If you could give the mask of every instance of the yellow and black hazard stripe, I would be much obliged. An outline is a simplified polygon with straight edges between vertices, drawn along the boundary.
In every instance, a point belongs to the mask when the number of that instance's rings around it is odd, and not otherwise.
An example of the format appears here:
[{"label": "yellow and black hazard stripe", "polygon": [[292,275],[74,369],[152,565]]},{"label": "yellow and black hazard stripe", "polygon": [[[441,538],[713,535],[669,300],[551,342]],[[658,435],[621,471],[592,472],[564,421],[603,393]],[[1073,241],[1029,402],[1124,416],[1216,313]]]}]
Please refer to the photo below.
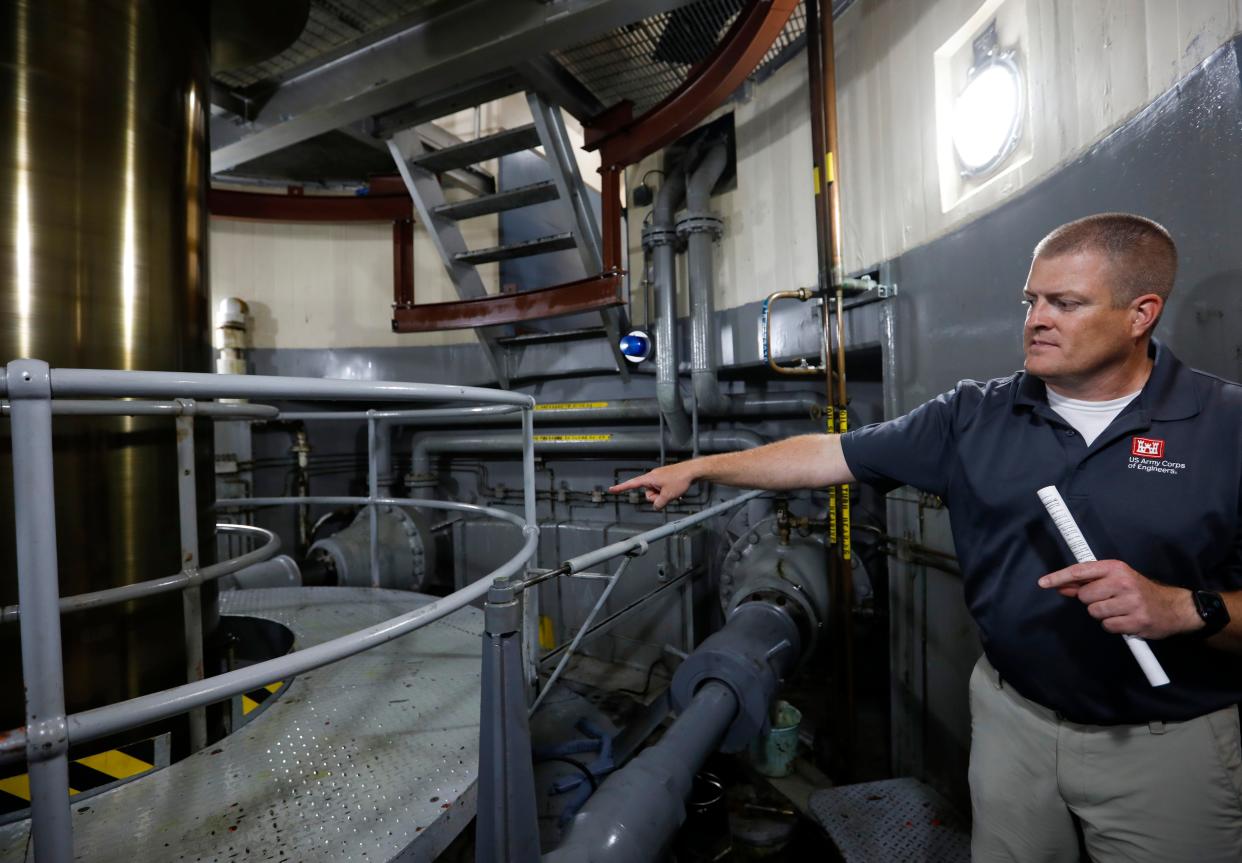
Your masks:
[{"label": "yellow and black hazard stripe", "polygon": [[[120,781],[130,779],[156,768],[155,737],[114,749],[74,759],[69,762],[69,783],[71,796],[94,790]],[[0,816],[26,809],[30,806],[30,791],[28,773],[0,777]]]},{"label": "yellow and black hazard stripe", "polygon": [[280,690],[284,685],[284,681],[278,681],[242,694],[241,698],[242,712],[243,716],[247,716],[259,708]]}]

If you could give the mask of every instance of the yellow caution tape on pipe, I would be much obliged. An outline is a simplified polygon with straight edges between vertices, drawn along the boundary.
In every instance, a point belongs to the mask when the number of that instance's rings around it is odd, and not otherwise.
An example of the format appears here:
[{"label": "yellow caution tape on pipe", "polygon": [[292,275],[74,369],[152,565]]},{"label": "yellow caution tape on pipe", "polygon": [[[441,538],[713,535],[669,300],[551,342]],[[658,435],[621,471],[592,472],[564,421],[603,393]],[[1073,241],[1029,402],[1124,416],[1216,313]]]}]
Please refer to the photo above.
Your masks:
[{"label": "yellow caution tape on pipe", "polygon": [[549,442],[553,443],[566,442],[583,442],[608,441],[612,439],[612,434],[571,434],[567,435],[533,435],[533,442]]}]

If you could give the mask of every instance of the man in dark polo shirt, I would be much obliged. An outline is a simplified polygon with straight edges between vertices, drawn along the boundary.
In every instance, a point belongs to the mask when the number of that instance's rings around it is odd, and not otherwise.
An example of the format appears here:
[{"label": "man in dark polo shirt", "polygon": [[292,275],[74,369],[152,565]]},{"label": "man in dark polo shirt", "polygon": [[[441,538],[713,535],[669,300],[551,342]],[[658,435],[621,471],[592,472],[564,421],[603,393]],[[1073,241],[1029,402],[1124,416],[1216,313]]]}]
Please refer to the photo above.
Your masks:
[{"label": "man in dark polo shirt", "polygon": [[[940,495],[948,505],[968,603],[985,648],[971,679],[973,854],[975,861],[1071,861],[1078,858],[1078,828],[1093,861],[1242,861],[1242,755],[1237,704],[1242,701],[1242,387],[1185,367],[1151,335],[1175,280],[1176,247],[1166,231],[1152,221],[1128,214],[1100,214],[1059,227],[1037,245],[1025,289],[1024,370],[1004,379],[965,382],[902,417],[837,436],[804,435],[749,451],[712,456],[667,466],[616,486],[613,492],[641,486],[657,509],[678,497],[696,480],[777,490],[863,481],[891,488],[906,484]],[[1046,484],[1057,487],[1100,561],[1076,565],[1035,493]],[[1145,637],[1172,681],[1161,688],[1149,685],[1120,635]]]}]

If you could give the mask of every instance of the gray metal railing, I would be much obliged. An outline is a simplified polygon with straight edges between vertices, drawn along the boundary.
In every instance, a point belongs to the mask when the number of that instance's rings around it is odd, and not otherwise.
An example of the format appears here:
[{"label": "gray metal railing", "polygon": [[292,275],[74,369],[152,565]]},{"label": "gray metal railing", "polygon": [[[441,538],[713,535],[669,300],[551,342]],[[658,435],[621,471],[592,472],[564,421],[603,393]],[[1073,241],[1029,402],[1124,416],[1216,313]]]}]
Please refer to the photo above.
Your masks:
[{"label": "gray metal railing", "polygon": [[[535,556],[538,540],[535,507],[533,424],[534,399],[523,394],[479,388],[415,383],[108,370],[52,369],[43,361],[24,359],[8,363],[0,380],[0,413],[11,421],[19,603],[3,610],[3,619],[19,621],[28,716],[26,727],[0,733],[0,757],[26,755],[29,776],[35,860],[57,863],[73,859],[67,755],[70,745],[182,713],[191,713],[191,744],[205,742],[204,706],[275,680],[305,672],[382,644],[444,617],[484,595],[494,578],[516,574]],[[280,544],[268,531],[241,525],[220,525],[219,530],[267,538],[264,546],[228,561],[198,570],[197,507],[195,489],[193,419],[195,415],[262,420],[281,416],[267,405],[201,403],[206,398],[470,402],[484,405],[427,409],[426,417],[522,412],[524,518],[499,509],[440,501],[378,497],[376,420],[419,415],[415,410],[288,414],[281,418],[365,419],[368,424],[369,496],[325,499],[369,506],[372,517],[372,580],[377,584],[375,510],[380,505],[412,505],[481,514],[507,520],[521,528],[526,539],[519,553],[489,575],[455,593],[385,622],[295,653],[202,680],[201,583],[274,555]],[[176,418],[183,571],[172,576],[73,597],[59,598],[53,475],[52,416],[67,415],[168,415]],[[187,684],[69,716],[65,711],[60,613],[181,589],[187,632]],[[242,504],[314,502],[307,498],[250,498]],[[533,592],[523,614],[529,625],[537,618]]]}]

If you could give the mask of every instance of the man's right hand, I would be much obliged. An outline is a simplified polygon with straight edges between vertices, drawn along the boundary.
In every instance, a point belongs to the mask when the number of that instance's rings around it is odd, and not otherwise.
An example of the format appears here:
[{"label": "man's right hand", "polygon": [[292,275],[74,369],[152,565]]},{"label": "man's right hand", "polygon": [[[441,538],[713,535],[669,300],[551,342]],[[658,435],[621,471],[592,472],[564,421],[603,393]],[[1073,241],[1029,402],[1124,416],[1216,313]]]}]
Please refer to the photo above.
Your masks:
[{"label": "man's right hand", "polygon": [[660,510],[670,502],[679,498],[698,477],[692,462],[682,462],[661,467],[611,487],[608,491],[615,494],[637,488],[644,488],[646,499],[656,510]]}]

